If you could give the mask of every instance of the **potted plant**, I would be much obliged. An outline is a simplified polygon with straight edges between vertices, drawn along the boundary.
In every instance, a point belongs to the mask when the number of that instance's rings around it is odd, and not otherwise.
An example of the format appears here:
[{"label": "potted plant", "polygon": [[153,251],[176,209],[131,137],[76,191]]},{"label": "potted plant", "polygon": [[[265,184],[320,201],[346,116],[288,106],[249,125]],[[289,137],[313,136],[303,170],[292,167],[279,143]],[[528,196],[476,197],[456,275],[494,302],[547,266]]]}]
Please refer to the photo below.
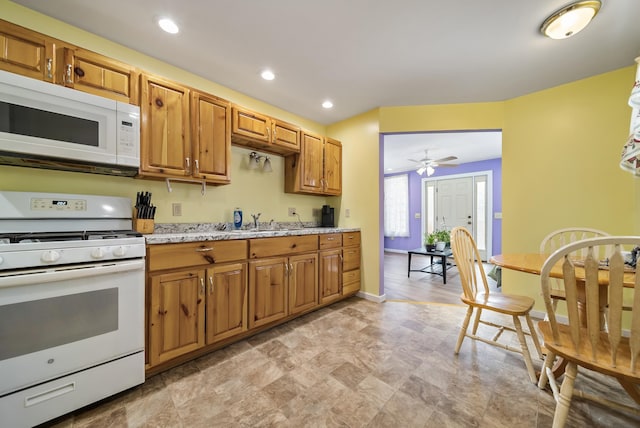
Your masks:
[{"label": "potted plant", "polygon": [[450,245],[450,233],[448,230],[444,229],[440,229],[433,232],[435,236],[436,242],[436,250],[438,251],[442,251]]},{"label": "potted plant", "polygon": [[434,251],[436,246],[437,236],[435,232],[431,233],[426,233],[425,236],[425,247],[427,251]]}]

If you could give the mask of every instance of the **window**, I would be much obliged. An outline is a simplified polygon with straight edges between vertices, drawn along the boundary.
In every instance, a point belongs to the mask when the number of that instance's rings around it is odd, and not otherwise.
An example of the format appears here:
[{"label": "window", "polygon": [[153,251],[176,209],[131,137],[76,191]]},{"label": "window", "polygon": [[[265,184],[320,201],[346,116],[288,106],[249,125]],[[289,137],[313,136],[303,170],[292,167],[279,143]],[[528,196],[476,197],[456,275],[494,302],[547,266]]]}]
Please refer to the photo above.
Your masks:
[{"label": "window", "polygon": [[409,211],[408,188],[408,175],[404,174],[384,178],[384,235],[388,237],[409,237]]}]

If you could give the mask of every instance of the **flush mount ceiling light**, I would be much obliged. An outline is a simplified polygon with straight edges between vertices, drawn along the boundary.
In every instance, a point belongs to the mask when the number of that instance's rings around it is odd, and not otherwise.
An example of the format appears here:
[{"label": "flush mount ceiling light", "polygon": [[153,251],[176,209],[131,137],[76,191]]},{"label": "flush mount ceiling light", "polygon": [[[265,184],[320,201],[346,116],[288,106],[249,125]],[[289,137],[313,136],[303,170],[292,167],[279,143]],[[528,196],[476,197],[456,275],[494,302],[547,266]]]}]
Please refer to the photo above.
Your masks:
[{"label": "flush mount ceiling light", "polygon": [[166,32],[171,34],[175,34],[179,32],[179,28],[176,23],[172,20],[168,18],[162,18],[158,20],[158,24],[162,30]]},{"label": "flush mount ceiling light", "polygon": [[553,39],[564,39],[572,36],[578,33],[588,25],[598,12],[601,6],[601,0],[590,0],[588,1],[580,1],[574,2],[555,12],[544,21],[540,29],[544,35]]},{"label": "flush mount ceiling light", "polygon": [[275,74],[270,70],[265,70],[261,73],[261,77],[265,80],[271,81],[272,80],[275,78]]}]

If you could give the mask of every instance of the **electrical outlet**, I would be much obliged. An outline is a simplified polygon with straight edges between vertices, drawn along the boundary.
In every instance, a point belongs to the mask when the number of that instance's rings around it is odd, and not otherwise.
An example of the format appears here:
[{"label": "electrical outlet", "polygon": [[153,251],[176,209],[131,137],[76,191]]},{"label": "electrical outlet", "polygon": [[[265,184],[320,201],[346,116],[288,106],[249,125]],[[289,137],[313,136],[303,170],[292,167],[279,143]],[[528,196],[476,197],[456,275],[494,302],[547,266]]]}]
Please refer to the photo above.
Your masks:
[{"label": "electrical outlet", "polygon": [[289,215],[291,217],[296,216],[296,208],[294,208],[290,207],[289,209],[288,207],[288,217]]},{"label": "electrical outlet", "polygon": [[172,203],[172,212],[173,216],[182,216],[182,207],[181,203]]},{"label": "electrical outlet", "polygon": [[350,217],[350,209],[346,208],[348,209],[345,209],[345,217],[348,218]]}]

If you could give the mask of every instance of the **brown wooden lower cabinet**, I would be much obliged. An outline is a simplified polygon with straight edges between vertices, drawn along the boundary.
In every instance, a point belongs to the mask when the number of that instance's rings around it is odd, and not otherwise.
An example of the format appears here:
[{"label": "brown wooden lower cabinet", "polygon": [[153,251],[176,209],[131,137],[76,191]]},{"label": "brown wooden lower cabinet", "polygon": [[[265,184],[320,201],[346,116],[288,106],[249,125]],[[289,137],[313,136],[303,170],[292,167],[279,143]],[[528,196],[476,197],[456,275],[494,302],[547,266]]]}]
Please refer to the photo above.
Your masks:
[{"label": "brown wooden lower cabinet", "polygon": [[360,288],[360,232],[345,233],[262,238],[246,240],[213,241],[154,245],[149,245],[147,252],[147,328],[146,349],[147,373],[155,373],[223,346],[279,323],[356,293]]},{"label": "brown wooden lower cabinet", "polygon": [[290,314],[296,314],[312,308],[318,305],[318,255],[315,253],[292,256],[289,259],[289,304]]},{"label": "brown wooden lower cabinet", "polygon": [[276,257],[267,259],[253,260],[249,262],[249,328],[254,328],[275,321],[288,315],[288,296],[287,280],[285,271],[288,265],[288,258],[284,257]]},{"label": "brown wooden lower cabinet", "polygon": [[340,299],[342,296],[342,249],[334,249],[332,250],[324,250],[319,252],[320,267],[319,269],[320,291],[321,294],[320,299],[320,303],[328,303]]},{"label": "brown wooden lower cabinet", "polygon": [[247,263],[234,263],[220,266],[215,266],[207,270],[206,327],[206,343],[211,344],[243,332],[248,329],[247,310]]},{"label": "brown wooden lower cabinet", "polygon": [[192,351],[204,346],[205,295],[204,286],[204,270],[188,270],[179,272],[162,274],[152,276],[151,283],[149,318],[149,342],[148,357],[150,365],[155,365],[172,359],[178,356]]}]

